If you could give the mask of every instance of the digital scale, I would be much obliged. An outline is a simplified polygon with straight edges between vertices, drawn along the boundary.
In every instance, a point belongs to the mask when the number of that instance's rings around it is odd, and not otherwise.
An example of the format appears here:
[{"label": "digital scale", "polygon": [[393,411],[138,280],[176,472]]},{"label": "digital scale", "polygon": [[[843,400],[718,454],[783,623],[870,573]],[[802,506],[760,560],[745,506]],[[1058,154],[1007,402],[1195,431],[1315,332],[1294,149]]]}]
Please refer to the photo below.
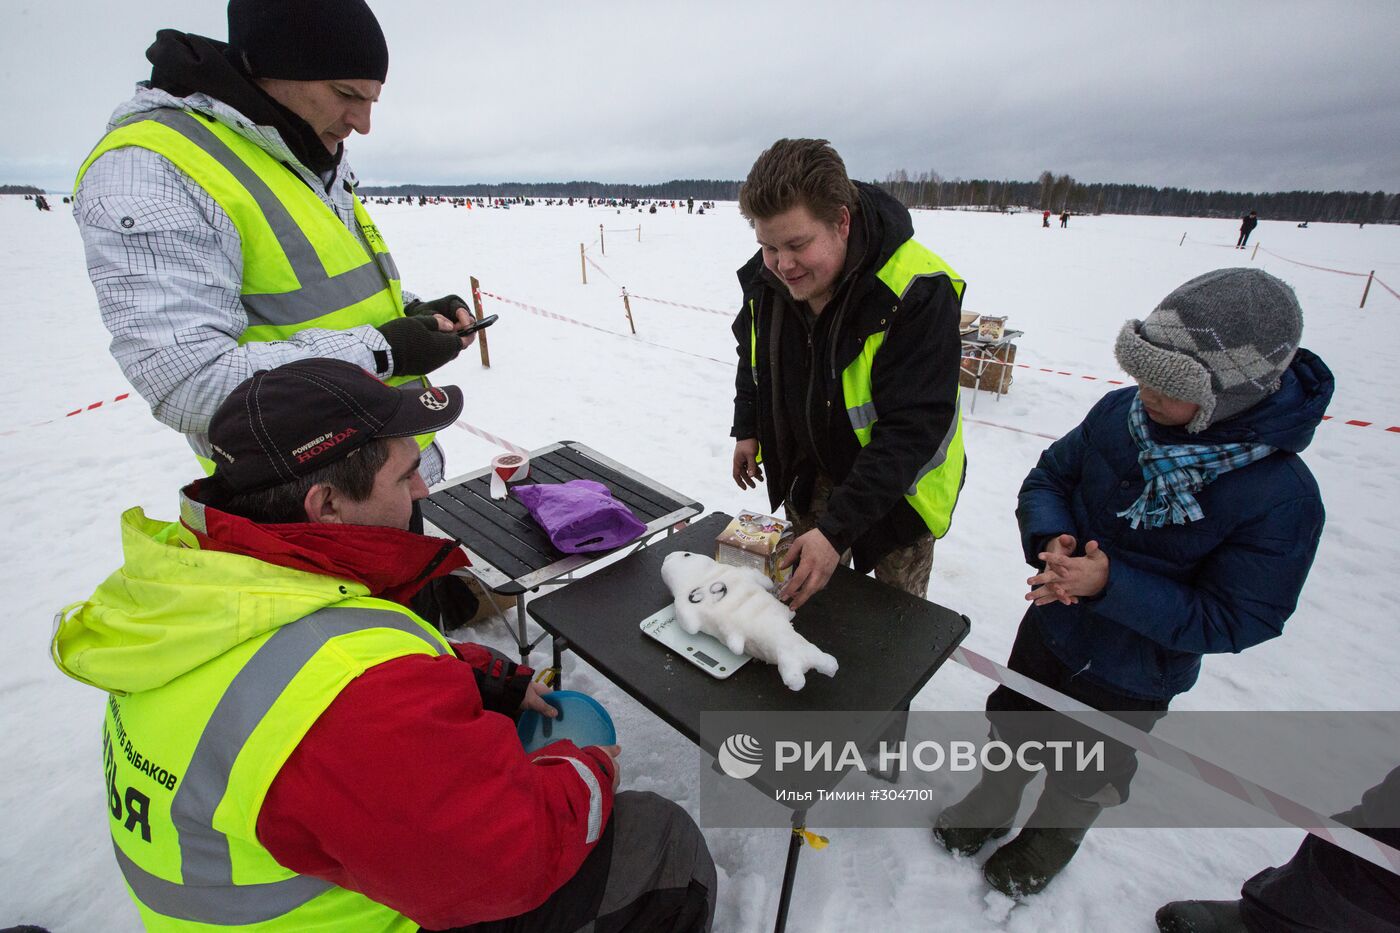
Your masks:
[{"label": "digital scale", "polygon": [[640,627],[644,633],[664,645],[677,655],[686,659],[715,678],[725,679],[751,659],[748,655],[734,653],[714,637],[704,633],[688,634],[676,621],[674,605],[670,605],[658,612],[642,620]]}]

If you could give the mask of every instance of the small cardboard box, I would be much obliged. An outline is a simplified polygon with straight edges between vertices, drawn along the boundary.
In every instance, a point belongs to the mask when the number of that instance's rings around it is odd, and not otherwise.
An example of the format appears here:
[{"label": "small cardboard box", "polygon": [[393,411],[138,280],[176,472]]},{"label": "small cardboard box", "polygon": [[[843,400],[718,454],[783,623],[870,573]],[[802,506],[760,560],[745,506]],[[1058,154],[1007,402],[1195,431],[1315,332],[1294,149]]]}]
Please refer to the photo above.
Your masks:
[{"label": "small cardboard box", "polygon": [[1007,319],[1004,315],[999,317],[983,315],[980,319],[978,325],[978,335],[980,340],[996,340],[1001,339],[1005,331],[1005,323]]},{"label": "small cardboard box", "polygon": [[756,513],[742,512],[737,515],[716,539],[715,561],[720,564],[742,567],[751,567],[765,574],[779,586],[791,576],[791,567],[779,571],[778,566],[795,537],[791,523],[775,517]]}]

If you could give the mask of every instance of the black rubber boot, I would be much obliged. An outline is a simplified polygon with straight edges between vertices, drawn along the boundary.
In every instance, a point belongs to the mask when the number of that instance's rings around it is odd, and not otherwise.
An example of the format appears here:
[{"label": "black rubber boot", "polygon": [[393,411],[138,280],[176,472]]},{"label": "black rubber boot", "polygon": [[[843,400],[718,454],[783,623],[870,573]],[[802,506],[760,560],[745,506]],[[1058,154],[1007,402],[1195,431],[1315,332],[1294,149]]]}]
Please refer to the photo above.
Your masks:
[{"label": "black rubber boot", "polygon": [[1155,918],[1160,933],[1249,933],[1241,916],[1240,900],[1228,901],[1176,901],[1163,906],[1156,913]]},{"label": "black rubber boot", "polygon": [[936,819],[933,834],[940,844],[953,853],[968,856],[976,854],[988,841],[1006,836],[1018,811],[1025,788],[1035,778],[1035,772],[1010,768],[1000,772],[983,771],[976,786],[961,800],[942,811]]},{"label": "black rubber boot", "polygon": [[983,867],[984,877],[994,889],[1010,897],[1019,898],[1040,893],[1072,859],[1089,828],[1102,810],[1102,806],[1094,801],[1076,798],[1048,785],[1026,827],[1015,838],[992,855]]}]

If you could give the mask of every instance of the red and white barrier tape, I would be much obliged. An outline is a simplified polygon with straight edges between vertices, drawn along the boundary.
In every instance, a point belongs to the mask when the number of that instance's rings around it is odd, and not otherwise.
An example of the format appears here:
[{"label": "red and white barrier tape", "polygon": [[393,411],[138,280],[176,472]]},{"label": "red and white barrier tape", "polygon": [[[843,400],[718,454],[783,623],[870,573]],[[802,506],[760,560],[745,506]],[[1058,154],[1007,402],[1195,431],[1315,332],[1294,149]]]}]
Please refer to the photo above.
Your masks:
[{"label": "red and white barrier tape", "polygon": [[1400,873],[1400,852],[1283,795],[1255,783],[1173,744],[1153,736],[993,661],[965,647],[958,647],[952,654],[952,660],[988,679],[1063,714],[1137,751],[1183,772],[1226,794],[1336,845],[1388,871]]},{"label": "red and white barrier tape", "polygon": [[716,309],[677,302],[668,300],[637,295],[629,293],[629,297],[633,299],[698,311],[731,318],[735,317],[735,312]]},{"label": "red and white barrier tape", "polygon": [[1034,436],[1047,439],[1054,441],[1059,439],[1060,435],[1049,434],[992,422],[982,420],[963,415],[962,421],[966,422]]},{"label": "red and white barrier tape", "polygon": [[459,419],[454,425],[490,443],[516,454],[523,455],[528,454],[528,450],[515,444]]},{"label": "red and white barrier tape", "polygon": [[557,314],[546,309],[531,305],[482,290],[480,294],[491,299],[514,306],[533,314],[551,319],[573,324],[620,338],[665,350],[729,366],[734,364],[722,360],[639,338],[634,335],[624,334]]},{"label": "red and white barrier tape", "polygon": [[[69,412],[63,417],[67,418],[100,408],[107,404],[114,404],[130,398],[130,393],[123,393],[111,399],[110,403],[103,401],[97,401]],[[0,436],[12,436],[33,428],[55,423],[63,419],[53,418],[27,424],[23,427],[0,431]]]},{"label": "red and white barrier tape", "polygon": [[[1100,381],[1110,385],[1119,386],[1128,385],[1126,381],[1091,375],[1085,375],[1022,363],[1008,363],[977,356],[963,356],[962,359],[988,363],[989,367],[993,364],[1007,365],[1038,372],[1076,378],[1087,381]],[[1342,420],[1332,415],[1323,415],[1321,421],[1337,421],[1348,426],[1361,427],[1380,426],[1375,422],[1359,419]],[[1400,425],[1384,426],[1385,431],[1391,433],[1400,433]]]},{"label": "red and white barrier tape", "polygon": [[1377,277],[1373,278],[1374,283],[1379,285],[1397,299],[1400,300],[1400,293],[1397,292],[1387,284]]},{"label": "red and white barrier tape", "polygon": [[1363,278],[1367,277],[1369,273],[1358,272],[1354,272],[1315,265],[1287,258],[1268,249],[1260,246],[1259,250],[1284,261],[1296,265],[1312,269]]},{"label": "red and white barrier tape", "polygon": [[615,279],[590,256],[585,255],[585,261],[610,281],[620,286],[622,285]]},{"label": "red and white barrier tape", "polygon": [[[65,417],[72,417],[76,415],[102,407],[105,401],[96,401],[82,408],[76,409],[68,413]],[[111,400],[113,404],[123,401],[130,397],[130,393],[122,393]]]}]

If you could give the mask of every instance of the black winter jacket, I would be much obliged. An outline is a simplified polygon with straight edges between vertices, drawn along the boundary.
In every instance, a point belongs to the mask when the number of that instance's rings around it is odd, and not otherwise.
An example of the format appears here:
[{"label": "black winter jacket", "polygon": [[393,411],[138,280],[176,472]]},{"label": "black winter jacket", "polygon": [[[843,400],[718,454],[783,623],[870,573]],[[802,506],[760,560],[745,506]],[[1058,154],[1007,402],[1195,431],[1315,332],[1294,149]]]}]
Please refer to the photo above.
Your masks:
[{"label": "black winter jacket", "polygon": [[[858,571],[866,572],[890,550],[911,544],[929,530],[904,497],[921,467],[933,457],[956,414],[960,345],[958,331],[960,298],[946,276],[917,278],[900,298],[875,275],[914,231],[908,210],[880,189],[857,182],[861,203],[852,218],[846,265],[829,304],[814,321],[763,263],[761,249],[738,273],[744,301],[733,326],[738,356],[732,437],[759,439],[771,509],[787,498],[800,510],[808,509],[814,477],[820,472],[834,480],[827,512],[817,526],[839,552],[851,547]],[[840,373],[860,354],[868,335],[887,332],[872,369],[873,399],[879,414],[869,445],[861,449],[845,409]],[[750,365],[751,321],[757,320],[757,382]]]}]

